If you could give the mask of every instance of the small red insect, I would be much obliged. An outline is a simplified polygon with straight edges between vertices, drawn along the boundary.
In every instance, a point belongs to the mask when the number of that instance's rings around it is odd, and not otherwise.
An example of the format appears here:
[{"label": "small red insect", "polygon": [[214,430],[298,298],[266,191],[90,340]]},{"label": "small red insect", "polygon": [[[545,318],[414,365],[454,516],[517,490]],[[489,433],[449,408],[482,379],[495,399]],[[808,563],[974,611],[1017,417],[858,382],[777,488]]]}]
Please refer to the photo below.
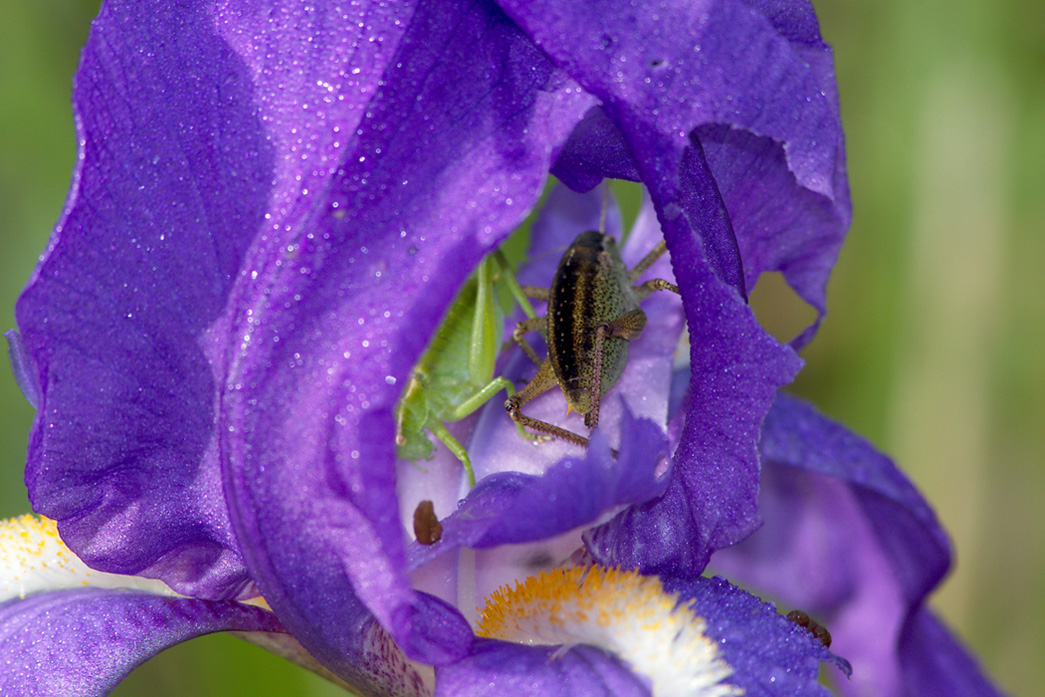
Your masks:
[{"label": "small red insect", "polygon": [[832,639],[830,632],[822,625],[813,620],[806,612],[799,610],[793,610],[785,616],[792,622],[804,628],[817,639],[821,641],[825,647],[830,647]]}]

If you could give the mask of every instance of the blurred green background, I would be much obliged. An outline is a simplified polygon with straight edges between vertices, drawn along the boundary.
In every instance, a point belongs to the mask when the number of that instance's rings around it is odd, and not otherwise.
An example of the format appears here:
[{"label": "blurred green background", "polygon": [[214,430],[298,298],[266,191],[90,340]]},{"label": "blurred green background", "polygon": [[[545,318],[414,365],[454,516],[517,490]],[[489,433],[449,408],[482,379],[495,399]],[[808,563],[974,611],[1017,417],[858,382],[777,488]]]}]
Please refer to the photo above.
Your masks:
[{"label": "blurred green background", "polygon": [[[1042,290],[1045,243],[1045,6],[1036,0],[945,2],[941,0],[818,0],[823,35],[835,46],[855,213],[854,224],[830,285],[828,320],[804,356],[809,362],[793,389],[895,456],[935,507],[957,546],[958,565],[933,604],[972,648],[997,682],[1011,694],[1034,694],[1045,681],[1045,528],[1041,502],[1045,497],[1045,294]],[[75,139],[69,100],[71,77],[98,0],[0,0],[0,241],[0,329],[13,326],[13,303],[60,213],[75,158]],[[183,644],[138,669],[114,695],[343,695],[319,679],[234,638],[215,635]],[[31,413],[5,366],[0,371],[0,517],[28,510],[21,472]],[[767,323],[792,331],[808,316],[771,279],[755,291],[756,309]]]}]

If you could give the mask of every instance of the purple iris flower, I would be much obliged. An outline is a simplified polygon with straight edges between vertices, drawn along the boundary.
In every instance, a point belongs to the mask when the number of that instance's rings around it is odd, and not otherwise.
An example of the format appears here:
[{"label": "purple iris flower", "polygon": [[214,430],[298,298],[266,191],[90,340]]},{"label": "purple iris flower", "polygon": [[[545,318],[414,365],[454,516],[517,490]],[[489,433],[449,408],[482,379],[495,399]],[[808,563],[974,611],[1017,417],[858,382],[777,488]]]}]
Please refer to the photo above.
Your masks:
[{"label": "purple iris flower", "polygon": [[[775,396],[801,366],[795,351],[814,336],[816,323],[784,346],[760,329],[745,300],[761,273],[777,270],[823,316],[825,283],[850,219],[832,60],[808,3],[727,0],[650,5],[522,0],[334,4],[105,2],[87,42],[74,93],[81,153],[66,209],[18,306],[13,365],[39,411],[30,438],[26,480],[35,510],[56,521],[63,541],[106,584],[7,587],[0,613],[3,694],[101,694],[152,653],[202,632],[236,630],[367,695],[525,695],[824,694],[816,681],[821,661],[846,665],[772,606],[720,580],[700,577],[715,551],[740,543],[759,527],[760,432],[765,456],[786,482],[808,469],[850,493],[868,473],[845,460],[817,469],[816,432],[803,450],[784,446],[805,407]],[[663,235],[670,253],[652,272],[676,280],[682,296],[650,299],[648,326],[588,448],[521,441],[496,403],[463,426],[479,481],[469,492],[457,462],[442,453],[423,470],[396,459],[393,412],[403,385],[466,275],[537,208],[550,172],[575,193],[610,177],[641,181],[650,197],[624,251],[631,263]],[[867,504],[859,511],[884,541],[880,556],[901,566],[895,640],[882,650],[889,661],[909,642],[919,668],[943,659],[941,672],[975,670],[960,651],[934,652],[941,628],[917,609],[947,561],[894,551],[894,507]],[[556,250],[597,220],[600,197],[555,190],[541,211],[523,280],[546,286]],[[413,541],[408,519],[421,499],[434,501],[444,531],[434,546]],[[510,598],[479,618],[474,610],[504,584],[537,577],[532,596]],[[669,631],[667,644],[652,643],[628,621],[647,612]],[[899,508],[931,540],[941,534],[933,519],[901,496]],[[844,612],[851,595],[826,593],[808,599],[816,612]],[[559,602],[553,636],[531,600],[547,595]],[[69,559],[47,526],[20,537]],[[857,549],[837,560],[857,589],[862,581]],[[805,498],[766,488],[763,504],[806,506]],[[737,574],[757,580],[764,554],[735,560]],[[688,326],[688,361],[674,360],[684,326]],[[552,393],[533,409],[563,411]],[[508,363],[509,377],[527,377],[525,364]],[[895,474],[877,459],[879,479]],[[608,622],[586,624],[597,609]]]}]

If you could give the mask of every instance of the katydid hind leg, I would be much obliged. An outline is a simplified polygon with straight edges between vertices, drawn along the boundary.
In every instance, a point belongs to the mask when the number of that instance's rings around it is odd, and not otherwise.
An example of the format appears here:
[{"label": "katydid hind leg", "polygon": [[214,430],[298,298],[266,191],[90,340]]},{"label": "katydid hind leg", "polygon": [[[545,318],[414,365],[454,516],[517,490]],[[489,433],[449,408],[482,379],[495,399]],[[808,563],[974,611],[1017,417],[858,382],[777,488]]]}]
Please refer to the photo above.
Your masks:
[{"label": "katydid hind leg", "polygon": [[458,459],[462,464],[464,470],[468,481],[469,488],[473,488],[476,483],[475,475],[472,466],[471,461],[466,449],[446,428],[441,422],[433,420],[428,425],[428,430],[440,440]]},{"label": "katydid hind leg", "polygon": [[528,358],[540,367],[542,361],[523,335],[528,332],[540,330],[546,324],[546,318],[542,317],[530,318],[518,322],[512,334],[512,338],[520,347]]},{"label": "katydid hind leg", "polygon": [[566,441],[574,443],[583,447],[587,447],[588,439],[573,432],[538,419],[526,415],[521,412],[522,406],[558,384],[550,360],[545,360],[540,365],[536,374],[522,390],[508,398],[505,403],[505,409],[512,420],[527,427]]},{"label": "katydid hind leg", "polygon": [[639,307],[626,313],[613,322],[601,323],[597,326],[593,349],[593,367],[591,391],[591,402],[589,411],[585,416],[585,425],[593,429],[598,425],[602,393],[603,361],[606,341],[612,338],[617,338],[629,341],[636,339],[644,329],[647,321],[646,315]]},{"label": "katydid hind leg", "polygon": [[542,301],[546,301],[550,299],[551,290],[547,288],[525,285],[521,285],[520,289],[527,297]]},{"label": "katydid hind leg", "polygon": [[612,329],[608,323],[601,323],[597,326],[593,349],[593,364],[590,407],[584,418],[585,424],[590,429],[596,428],[598,424],[601,405],[604,350],[606,340],[612,334]]},{"label": "katydid hind leg", "polygon": [[633,283],[647,270],[667,251],[666,242],[662,239],[652,250],[643,257],[629,273],[629,277],[632,283]]},{"label": "katydid hind leg", "polygon": [[[449,422],[461,420],[468,416],[484,405],[495,395],[502,390],[506,391],[509,398],[516,394],[515,385],[505,377],[496,377],[452,410],[445,420]],[[529,440],[540,440],[541,436],[527,432],[521,424],[516,423],[516,429],[519,435]]]}]

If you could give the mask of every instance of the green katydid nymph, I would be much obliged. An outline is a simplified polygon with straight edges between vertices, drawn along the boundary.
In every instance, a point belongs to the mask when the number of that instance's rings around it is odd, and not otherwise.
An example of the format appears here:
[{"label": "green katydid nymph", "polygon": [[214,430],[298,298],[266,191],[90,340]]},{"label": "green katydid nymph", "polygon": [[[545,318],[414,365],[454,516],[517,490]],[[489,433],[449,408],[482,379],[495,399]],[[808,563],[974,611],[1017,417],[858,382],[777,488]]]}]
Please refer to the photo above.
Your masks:
[{"label": "green katydid nymph", "polygon": [[[397,456],[413,462],[431,458],[434,447],[426,431],[438,438],[461,461],[470,487],[475,485],[475,476],[467,450],[443,424],[460,420],[471,414],[502,390],[515,395],[514,384],[502,377],[493,377],[505,325],[504,315],[497,294],[498,287],[504,286],[529,317],[537,316],[521,289],[506,258],[498,251],[482,260],[477,269],[461,289],[406,385],[396,411],[396,434]],[[519,434],[534,439],[519,425]]]}]

